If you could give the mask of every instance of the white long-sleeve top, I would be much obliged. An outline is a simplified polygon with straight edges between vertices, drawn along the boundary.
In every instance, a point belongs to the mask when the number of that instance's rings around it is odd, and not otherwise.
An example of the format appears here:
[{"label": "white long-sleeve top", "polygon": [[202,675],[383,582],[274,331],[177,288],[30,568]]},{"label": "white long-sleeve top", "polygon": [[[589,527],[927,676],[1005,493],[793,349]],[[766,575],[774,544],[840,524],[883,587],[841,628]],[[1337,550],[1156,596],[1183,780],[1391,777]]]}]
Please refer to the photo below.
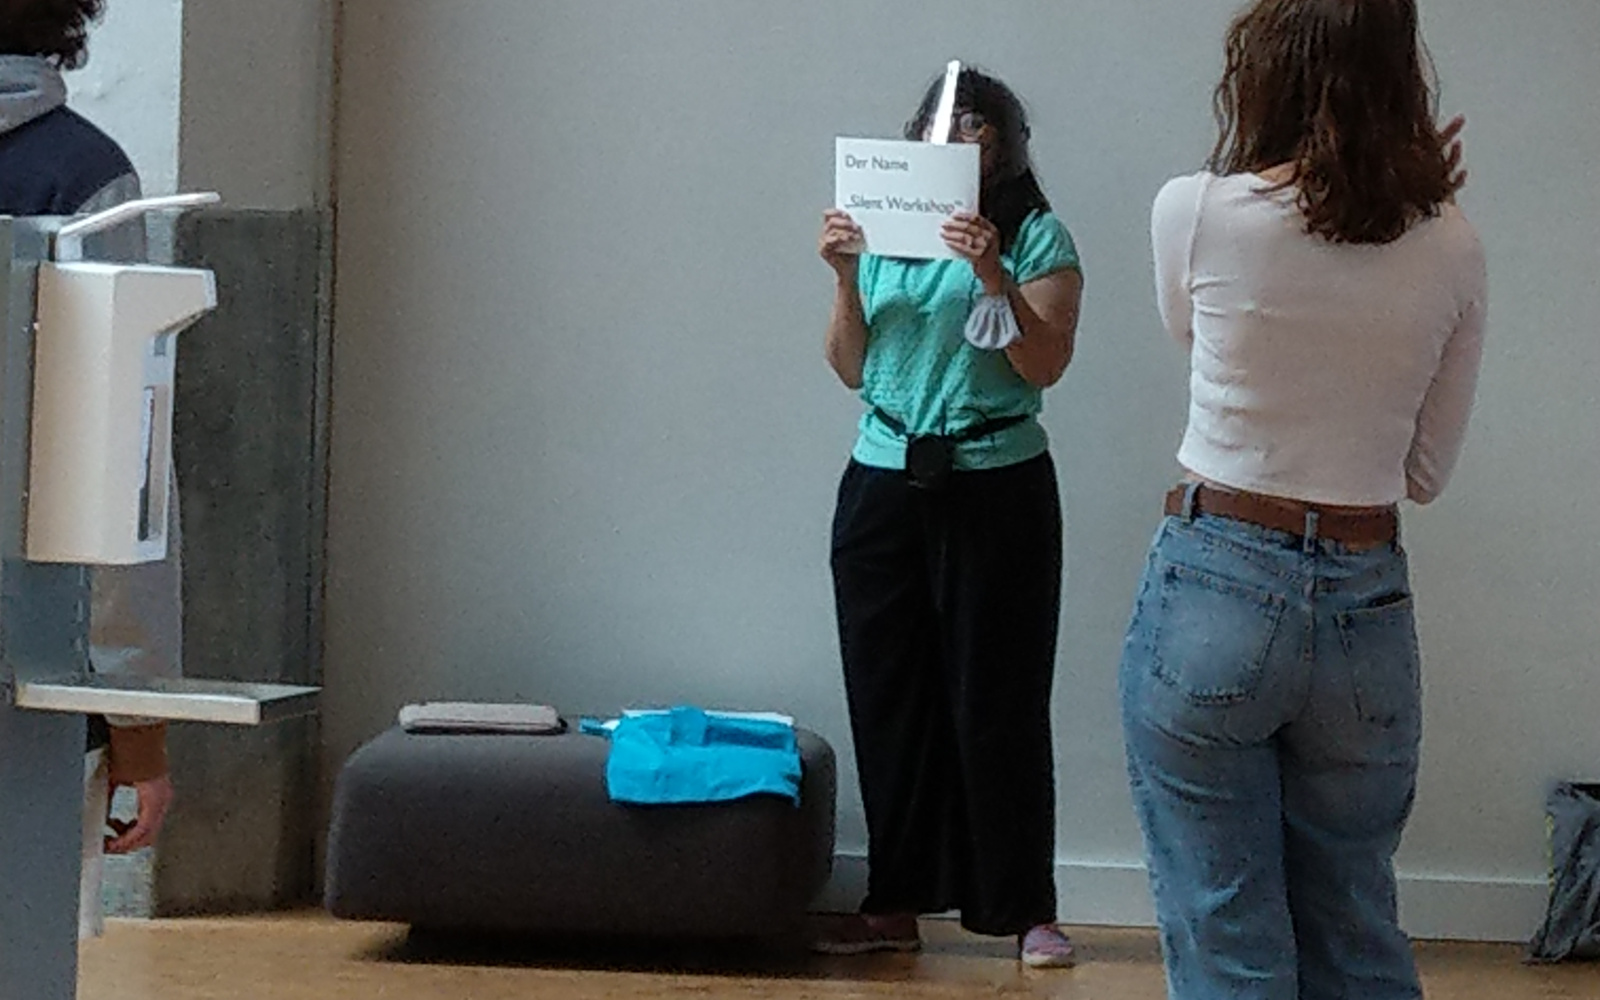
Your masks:
[{"label": "white long-sleeve top", "polygon": [[1380,506],[1408,498],[1427,504],[1443,490],[1456,464],[1475,391],[1484,335],[1487,278],[1483,246],[1459,207],[1448,205],[1388,245],[1338,244],[1307,232],[1292,191],[1267,194],[1268,182],[1253,174],[1222,176],[1204,172],[1168,181],[1153,204],[1152,233],[1159,309],[1167,330],[1191,351],[1190,409],[1178,462],[1206,479],[1234,488],[1328,505]]}]

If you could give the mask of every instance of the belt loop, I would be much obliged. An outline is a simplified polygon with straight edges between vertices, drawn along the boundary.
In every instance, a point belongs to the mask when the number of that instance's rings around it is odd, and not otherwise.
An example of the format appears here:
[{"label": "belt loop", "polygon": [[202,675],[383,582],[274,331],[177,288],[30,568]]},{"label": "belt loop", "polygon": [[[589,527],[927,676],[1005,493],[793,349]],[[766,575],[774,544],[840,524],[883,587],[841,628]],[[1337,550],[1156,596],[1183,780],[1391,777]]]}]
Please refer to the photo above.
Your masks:
[{"label": "belt loop", "polygon": [[1303,538],[1303,552],[1308,555],[1314,554],[1317,544],[1320,513],[1314,508],[1308,508],[1305,515]]},{"label": "belt loop", "polygon": [[1197,513],[1197,507],[1198,493],[1202,484],[1197,481],[1192,481],[1186,485],[1183,502],[1180,512],[1180,517],[1187,523],[1192,523]]}]

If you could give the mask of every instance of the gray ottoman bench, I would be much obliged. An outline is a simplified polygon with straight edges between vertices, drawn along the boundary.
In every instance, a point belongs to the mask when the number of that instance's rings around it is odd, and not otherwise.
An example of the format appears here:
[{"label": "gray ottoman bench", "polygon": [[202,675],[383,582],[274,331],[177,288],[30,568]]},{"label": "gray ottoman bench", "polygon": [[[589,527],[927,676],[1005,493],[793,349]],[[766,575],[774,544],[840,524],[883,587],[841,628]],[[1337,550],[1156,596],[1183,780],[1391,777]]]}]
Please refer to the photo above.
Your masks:
[{"label": "gray ottoman bench", "polygon": [[800,930],[809,905],[830,875],[835,825],[836,761],[830,745],[810,731],[797,731],[803,770],[801,806],[768,796],[715,805],[639,807],[612,803],[603,778],[610,742],[589,735],[415,735],[394,727],[358,750],[345,764],[336,782],[327,854],[325,904],[339,918],[406,923],[420,929],[719,938],[788,936]]}]

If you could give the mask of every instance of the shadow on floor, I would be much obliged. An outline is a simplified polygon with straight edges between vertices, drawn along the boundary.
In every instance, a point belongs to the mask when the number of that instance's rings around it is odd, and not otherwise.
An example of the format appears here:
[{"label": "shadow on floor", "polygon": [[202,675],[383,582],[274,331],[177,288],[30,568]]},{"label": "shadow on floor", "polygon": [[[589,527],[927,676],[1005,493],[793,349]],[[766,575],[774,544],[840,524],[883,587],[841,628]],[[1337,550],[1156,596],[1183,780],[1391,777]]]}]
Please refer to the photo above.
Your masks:
[{"label": "shadow on floor", "polygon": [[808,952],[804,938],[781,940],[672,940],[609,936],[539,935],[412,928],[404,936],[380,944],[357,958],[382,963],[637,973],[642,974],[782,978],[809,978],[818,974],[818,960]]},{"label": "shadow on floor", "polygon": [[[951,920],[924,920],[922,927],[924,947],[920,955],[888,954],[848,958],[811,955],[807,942],[827,930],[830,917],[814,917],[804,934],[781,939],[697,940],[449,931],[415,928],[353,957],[364,962],[747,978],[877,981],[917,979],[919,964],[931,963],[944,968],[970,964],[992,969],[995,962],[1009,963],[1017,954],[1014,940],[977,937],[963,931]],[[1091,929],[1072,933],[1082,961],[1105,965],[1147,966],[1160,961],[1157,945],[1149,932]]]}]

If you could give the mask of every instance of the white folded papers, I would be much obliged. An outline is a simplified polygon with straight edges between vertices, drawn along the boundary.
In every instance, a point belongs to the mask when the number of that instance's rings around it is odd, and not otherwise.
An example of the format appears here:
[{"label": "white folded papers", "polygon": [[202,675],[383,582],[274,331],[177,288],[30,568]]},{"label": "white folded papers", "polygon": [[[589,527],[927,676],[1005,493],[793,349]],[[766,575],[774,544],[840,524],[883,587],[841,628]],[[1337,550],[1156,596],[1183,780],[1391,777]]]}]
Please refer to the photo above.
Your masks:
[{"label": "white folded papers", "polygon": [[[793,728],[796,723],[792,716],[774,712],[747,712],[708,710],[705,714],[709,717],[736,720],[766,722]],[[668,709],[629,709],[622,712],[623,716],[635,716],[668,714]],[[620,722],[620,717],[600,721],[596,724],[603,730],[614,731]]]}]

